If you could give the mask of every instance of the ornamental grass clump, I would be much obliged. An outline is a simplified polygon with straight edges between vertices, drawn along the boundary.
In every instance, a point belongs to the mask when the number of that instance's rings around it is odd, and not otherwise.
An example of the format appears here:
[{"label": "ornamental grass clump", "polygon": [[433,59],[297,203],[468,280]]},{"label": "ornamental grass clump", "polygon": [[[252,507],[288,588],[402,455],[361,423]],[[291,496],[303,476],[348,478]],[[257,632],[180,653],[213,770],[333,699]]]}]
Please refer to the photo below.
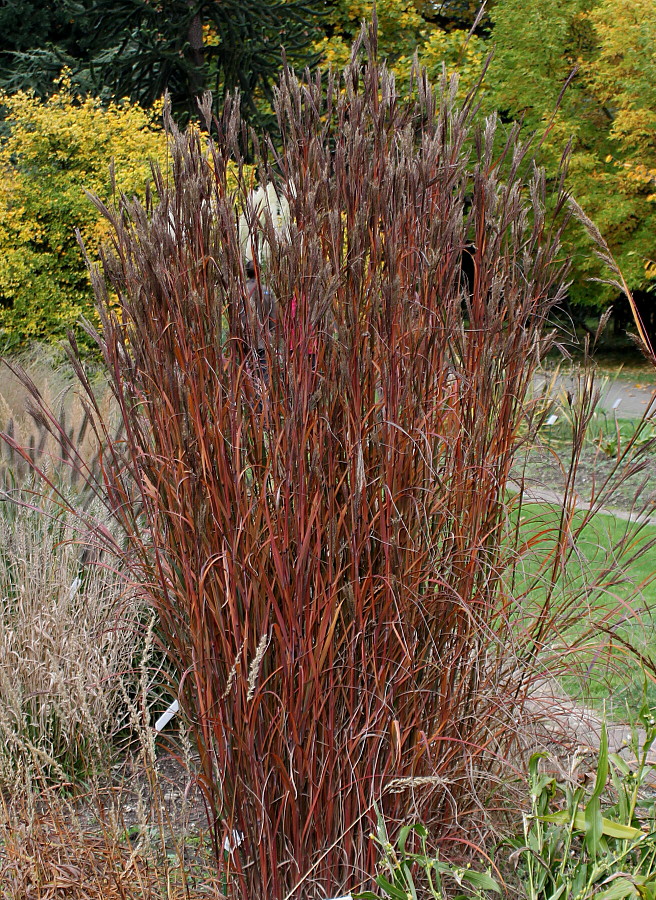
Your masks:
[{"label": "ornamental grass clump", "polygon": [[58,497],[34,499],[41,490],[32,478],[14,479],[8,491],[0,479],[0,794],[20,797],[48,783],[69,786],[109,766],[116,752],[115,737],[129,725],[124,696],[131,682],[136,680],[133,671],[142,640],[139,634],[142,611],[130,595],[125,596],[125,581],[107,565],[93,564],[85,548],[70,539],[77,517],[64,509]]},{"label": "ornamental grass clump", "polygon": [[[280,144],[255,143],[262,198],[276,195],[289,217],[278,222],[267,202],[256,209],[241,152],[245,132],[235,103],[213,124],[214,138],[194,128],[182,134],[170,123],[173,176],[155,175],[155,190],[145,205],[125,197],[116,211],[99,204],[113,235],[92,277],[103,327],[97,339],[122,427],[118,436],[105,420],[73,347],[72,355],[102,451],[96,489],[123,532],[96,529],[93,538],[111,548],[157,615],[158,638],[178,673],[178,696],[198,746],[201,777],[213,823],[216,859],[230,898],[329,896],[367,882],[376,872],[376,850],[369,838],[379,808],[389,824],[420,819],[444,843],[473,833],[511,742],[548,614],[518,609],[508,585],[507,490],[511,466],[532,425],[528,390],[548,338],[546,326],[551,308],[564,294],[559,240],[566,223],[562,191],[547,209],[544,175],[530,166],[515,129],[502,142],[495,117],[477,127],[474,98],[457,103],[455,80],[434,88],[417,72],[410,95],[401,97],[369,44],[366,63],[354,59],[343,74],[284,75],[275,98]],[[236,191],[228,185],[228,170],[240,173]],[[240,241],[240,216],[250,237]]]}]

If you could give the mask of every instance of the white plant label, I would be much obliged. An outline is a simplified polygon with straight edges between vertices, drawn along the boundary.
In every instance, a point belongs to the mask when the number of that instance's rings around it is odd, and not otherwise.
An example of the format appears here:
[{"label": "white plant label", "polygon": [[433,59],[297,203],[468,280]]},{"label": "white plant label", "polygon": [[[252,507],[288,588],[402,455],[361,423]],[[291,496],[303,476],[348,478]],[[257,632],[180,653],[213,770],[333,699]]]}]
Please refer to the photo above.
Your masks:
[{"label": "white plant label", "polygon": [[178,700],[174,700],[168,708],[156,721],[154,727],[155,731],[160,732],[173,718],[179,710],[179,704]]},{"label": "white plant label", "polygon": [[225,839],[223,847],[226,852],[231,852],[242,844],[244,839],[244,835],[236,830],[233,830],[232,835],[232,841],[227,835]]}]

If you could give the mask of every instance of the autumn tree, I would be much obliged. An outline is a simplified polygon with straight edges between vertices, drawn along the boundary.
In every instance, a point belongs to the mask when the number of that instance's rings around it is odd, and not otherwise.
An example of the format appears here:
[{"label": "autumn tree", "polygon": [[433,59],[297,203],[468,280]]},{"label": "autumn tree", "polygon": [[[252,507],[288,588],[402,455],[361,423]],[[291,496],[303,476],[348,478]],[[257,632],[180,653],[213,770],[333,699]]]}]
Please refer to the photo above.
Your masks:
[{"label": "autumn tree", "polygon": [[[376,6],[378,25],[378,53],[402,83],[408,81],[416,55],[433,80],[439,80],[444,66],[448,73],[458,72],[465,87],[469,87],[479,76],[486,52],[482,36],[468,33],[476,18],[473,5],[463,0],[454,0],[450,3],[433,0],[377,0]],[[373,12],[373,0],[334,0],[324,22],[325,36],[314,45],[324,62],[339,68],[348,62],[351,46],[360,29],[363,20],[370,20]]]},{"label": "autumn tree", "polygon": [[[604,233],[632,289],[649,292],[656,282],[653,261],[656,257],[656,40],[656,7],[651,0],[537,0],[528,5],[521,0],[498,0],[491,13],[495,54],[488,80],[488,109],[498,108],[506,118],[522,120],[526,131],[534,131],[542,140],[539,153],[549,172],[556,173],[564,143],[572,141],[569,183],[572,192]],[[574,265],[570,299],[581,314],[615,299],[616,291],[587,280],[602,274],[598,261],[591,254],[584,236],[572,231],[570,236]]]},{"label": "autumn tree", "polygon": [[474,28],[478,35],[488,35],[491,25],[489,13],[494,4],[494,0],[488,0],[483,10],[481,0],[417,0],[416,7],[426,21],[447,31],[456,29],[467,30]]},{"label": "autumn tree", "polygon": [[589,19],[599,42],[598,54],[586,71],[592,93],[607,115],[609,136],[611,143],[611,161],[624,196],[632,199],[635,210],[632,220],[632,256],[623,263],[633,283],[642,286],[645,278],[656,283],[656,6],[649,0],[605,0],[590,12]]},{"label": "autumn tree", "polygon": [[106,99],[127,98],[148,108],[168,90],[178,119],[197,114],[196,97],[211,88],[219,105],[227,91],[240,90],[245,113],[257,119],[258,103],[270,96],[272,84],[281,67],[283,47],[291,64],[300,67],[317,61],[310,47],[324,7],[322,0],[46,0],[45,5],[31,0],[5,0],[0,16],[0,87],[7,90],[32,89],[43,96],[51,90],[64,64],[69,67],[73,80]]}]

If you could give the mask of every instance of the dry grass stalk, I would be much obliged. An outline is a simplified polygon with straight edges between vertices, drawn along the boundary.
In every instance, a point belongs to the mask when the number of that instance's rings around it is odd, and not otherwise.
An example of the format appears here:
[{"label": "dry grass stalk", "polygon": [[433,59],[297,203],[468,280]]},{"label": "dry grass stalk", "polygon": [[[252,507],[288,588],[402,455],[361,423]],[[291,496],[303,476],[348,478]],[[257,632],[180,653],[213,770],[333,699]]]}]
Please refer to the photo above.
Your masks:
[{"label": "dry grass stalk", "polygon": [[26,810],[16,801],[0,810],[0,900],[104,900],[208,900],[222,896],[209,870],[196,873],[201,877],[187,878],[176,859],[163,856],[151,845],[132,841],[124,834],[105,825],[86,823],[72,806],[52,794],[39,797],[39,811]]},{"label": "dry grass stalk", "polygon": [[[116,763],[116,746],[106,746],[114,735],[103,735],[101,766],[96,747],[87,744],[78,748],[85,770],[70,773],[70,760],[59,758],[58,765],[42,765],[44,752],[31,754],[26,737],[17,733],[5,752],[13,764],[11,788],[5,779],[0,796],[0,900],[52,900],[56,898],[126,900],[186,900],[223,897],[213,868],[201,798],[194,782],[195,763],[186,731],[181,726],[176,736],[176,758],[154,752],[153,732],[148,720],[152,686],[152,671],[147,648],[141,653],[145,660],[137,678],[132,670],[114,673],[106,692],[120,696],[122,718],[130,723],[130,743],[122,732],[123,752]],[[52,739],[51,722],[47,720],[38,739],[42,746]],[[21,771],[18,765],[24,760],[28,761]]]},{"label": "dry grass stalk", "polygon": [[34,777],[38,781],[46,774],[59,782],[85,776],[96,766],[107,763],[112,737],[126,727],[126,716],[118,677],[130,678],[140,642],[138,604],[125,593],[125,584],[112,569],[90,564],[88,547],[75,544],[71,528],[74,522],[58,500],[40,497],[41,512],[29,507],[35,502],[34,482],[26,482],[3,498],[0,508],[0,742],[0,783],[3,789],[25,790]]},{"label": "dry grass stalk", "polygon": [[[11,489],[27,477],[33,461],[44,467],[48,475],[74,490],[82,487],[88,472],[81,470],[83,461],[94,466],[98,448],[84,405],[76,388],[77,381],[67,361],[53,352],[53,348],[37,345],[31,350],[11,359],[4,368],[0,390],[0,420],[6,433],[25,450],[25,456],[16,452],[14,448],[3,443],[0,449],[0,489]],[[68,443],[76,448],[77,454],[71,456],[66,443],[51,434],[41,418],[33,397],[37,391],[40,401],[55,411],[58,423],[66,434]],[[94,386],[104,415],[109,422],[112,418],[111,399],[101,377],[94,377]],[[21,371],[20,377],[13,371],[17,366]]]}]

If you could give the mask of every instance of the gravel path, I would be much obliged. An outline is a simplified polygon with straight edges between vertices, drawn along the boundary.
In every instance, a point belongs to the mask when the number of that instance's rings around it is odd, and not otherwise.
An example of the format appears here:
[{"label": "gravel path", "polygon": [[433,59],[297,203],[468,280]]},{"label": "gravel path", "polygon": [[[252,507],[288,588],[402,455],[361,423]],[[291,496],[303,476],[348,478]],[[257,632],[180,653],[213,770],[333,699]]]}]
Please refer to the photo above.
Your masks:
[{"label": "gravel path", "polygon": [[[529,502],[552,504],[561,507],[563,502],[563,495],[559,492],[540,487],[525,487],[523,493],[524,499]],[[656,516],[649,516],[611,507],[596,507],[596,513],[602,515],[609,515],[621,520],[649,525],[656,525]],[[574,503],[575,509],[588,511],[591,505],[579,496]],[[511,481],[508,488],[512,494],[519,493],[521,489],[518,483]]]},{"label": "gravel path", "polygon": [[[598,407],[608,412],[615,412],[619,418],[640,418],[650,409],[656,412],[656,386],[644,387],[632,380],[618,378],[611,381],[599,380],[599,386],[603,388]],[[552,392],[553,399],[557,399],[559,393],[566,391],[575,391],[577,387],[576,378],[565,375],[555,377]],[[536,390],[540,390],[550,383],[551,379],[545,375],[540,375],[535,377],[534,386]]]},{"label": "gravel path", "polygon": [[[565,740],[570,747],[584,747],[595,751],[599,749],[602,725],[602,719],[597,711],[577,703],[562,693],[556,684],[545,681],[535,687],[528,701],[528,712],[541,720],[548,734],[555,740]],[[608,738],[609,752],[620,752],[631,737],[631,727],[625,724],[612,722],[607,719],[606,724]]]}]

